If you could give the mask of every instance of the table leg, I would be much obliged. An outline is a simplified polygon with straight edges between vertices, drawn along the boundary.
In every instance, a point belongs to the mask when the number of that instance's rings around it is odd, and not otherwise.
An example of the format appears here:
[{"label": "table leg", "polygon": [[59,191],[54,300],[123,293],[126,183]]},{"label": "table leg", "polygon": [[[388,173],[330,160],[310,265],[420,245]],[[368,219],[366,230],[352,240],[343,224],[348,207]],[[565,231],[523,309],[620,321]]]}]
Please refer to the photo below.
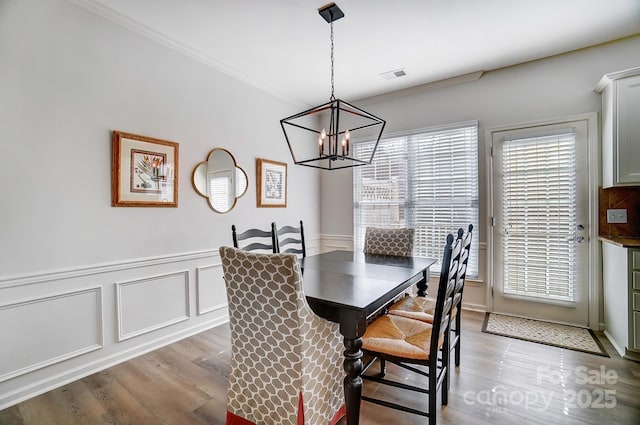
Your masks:
[{"label": "table leg", "polygon": [[421,281],[417,283],[417,289],[418,287],[417,295],[421,297],[425,297],[427,295],[428,281],[428,267],[427,269],[423,271],[423,277]]},{"label": "table leg", "polygon": [[361,350],[362,344],[362,338],[358,337],[354,338],[349,338],[345,337],[344,340],[345,349],[344,354],[345,359],[343,365],[346,375],[344,381],[344,388],[347,425],[359,425],[360,408],[362,387],[362,380],[361,375],[363,367],[362,359],[363,355]]}]

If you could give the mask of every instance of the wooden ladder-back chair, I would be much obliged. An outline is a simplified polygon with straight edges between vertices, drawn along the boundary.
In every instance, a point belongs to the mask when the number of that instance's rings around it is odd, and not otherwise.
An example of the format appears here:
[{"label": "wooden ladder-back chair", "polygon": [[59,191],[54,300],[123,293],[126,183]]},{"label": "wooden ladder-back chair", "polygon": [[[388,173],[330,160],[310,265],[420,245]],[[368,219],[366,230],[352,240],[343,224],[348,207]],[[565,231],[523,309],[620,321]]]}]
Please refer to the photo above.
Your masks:
[{"label": "wooden ladder-back chair", "polygon": [[[453,334],[451,341],[451,349],[455,351],[455,365],[460,366],[461,348],[461,317],[462,299],[472,239],[473,225],[469,224],[466,234],[462,228],[458,230],[458,238],[462,243],[457,280],[452,308],[452,321],[451,330]],[[404,297],[394,304],[388,310],[389,314],[399,315],[431,323],[433,318],[435,303],[435,298],[431,297]]]},{"label": "wooden ladder-back chair", "polygon": [[289,225],[278,228],[273,222],[273,228],[275,229],[277,252],[282,253],[295,253],[303,258],[306,257],[306,246],[305,242],[303,221],[300,219],[299,227],[289,226]]},{"label": "wooden ladder-back chair", "polygon": [[[365,373],[376,360],[380,358],[380,376],[364,374],[363,379],[407,390],[428,394],[428,407],[427,411],[412,408],[389,401],[363,395],[361,399],[395,409],[428,417],[428,425],[436,425],[437,390],[441,390],[441,400],[443,405],[448,404],[448,370],[450,350],[449,345],[450,334],[449,330],[451,309],[457,279],[458,263],[460,256],[461,239],[455,239],[451,234],[447,236],[442,259],[442,265],[438,287],[433,322],[429,323],[397,315],[386,314],[372,322],[367,328],[363,337],[362,350],[370,360],[364,366]],[[386,361],[428,378],[427,386],[416,386],[385,378]]]},{"label": "wooden ladder-back chair", "polygon": [[277,244],[274,231],[275,225],[273,222],[270,230],[265,230],[253,228],[238,234],[235,224],[232,227],[232,231],[233,247],[247,251],[253,251],[265,253],[277,253]]},{"label": "wooden ladder-back chair", "polygon": [[369,254],[374,254],[409,257],[413,255],[414,237],[414,228],[389,228],[367,227],[365,233],[364,253]]},{"label": "wooden ladder-back chair", "polygon": [[317,316],[308,305],[303,291],[301,270],[298,258],[293,254],[265,254],[245,251],[229,247],[220,247],[220,254],[227,295],[231,336],[231,351],[230,370],[227,391],[227,425],[273,424],[300,425],[335,425],[345,414],[343,388],[343,344],[338,325]]}]

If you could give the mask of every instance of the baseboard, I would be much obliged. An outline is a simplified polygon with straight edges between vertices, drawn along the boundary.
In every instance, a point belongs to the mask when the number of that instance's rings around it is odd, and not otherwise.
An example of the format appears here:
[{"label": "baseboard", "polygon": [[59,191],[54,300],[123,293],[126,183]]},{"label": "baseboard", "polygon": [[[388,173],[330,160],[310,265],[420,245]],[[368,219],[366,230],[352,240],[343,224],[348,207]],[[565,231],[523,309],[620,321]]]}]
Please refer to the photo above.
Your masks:
[{"label": "baseboard", "polygon": [[466,303],[462,302],[462,309],[465,310],[479,312],[483,313],[487,311],[486,307],[487,306],[478,304]]},{"label": "baseboard", "polygon": [[624,357],[626,359],[631,360],[636,362],[640,362],[640,352],[626,350]]},{"label": "baseboard", "polygon": [[604,334],[612,345],[616,351],[621,357],[625,357],[625,352],[624,348],[620,347],[606,330],[604,330]]},{"label": "baseboard", "polygon": [[72,369],[66,370],[62,373],[36,381],[0,396],[0,410],[4,409],[59,387],[78,380],[126,361],[140,356],[170,344],[228,322],[228,316],[224,316],[162,337],[117,353],[109,356],[102,357]]}]

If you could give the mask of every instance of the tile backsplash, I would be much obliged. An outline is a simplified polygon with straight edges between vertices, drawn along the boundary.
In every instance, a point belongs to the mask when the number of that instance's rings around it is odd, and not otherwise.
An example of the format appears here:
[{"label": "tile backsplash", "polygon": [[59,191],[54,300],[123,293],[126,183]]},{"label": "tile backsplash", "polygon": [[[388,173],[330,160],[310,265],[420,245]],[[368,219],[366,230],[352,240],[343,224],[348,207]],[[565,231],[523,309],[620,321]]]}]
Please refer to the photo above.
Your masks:
[{"label": "tile backsplash", "polygon": [[[613,187],[604,189],[600,186],[599,191],[599,232],[600,236],[628,237],[636,237],[640,238],[640,186],[631,186],[629,187]],[[627,223],[607,223],[607,209],[627,209]]]}]

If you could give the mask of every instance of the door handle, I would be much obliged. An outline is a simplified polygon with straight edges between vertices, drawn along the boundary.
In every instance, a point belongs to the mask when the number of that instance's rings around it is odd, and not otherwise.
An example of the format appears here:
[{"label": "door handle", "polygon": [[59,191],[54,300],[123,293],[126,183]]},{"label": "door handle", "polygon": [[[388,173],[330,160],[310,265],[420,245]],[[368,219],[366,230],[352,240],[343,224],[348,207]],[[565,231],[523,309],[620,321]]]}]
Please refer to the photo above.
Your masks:
[{"label": "door handle", "polygon": [[582,243],[585,239],[585,237],[583,236],[572,236],[567,239],[568,242],[572,242],[571,241],[578,243]]}]

